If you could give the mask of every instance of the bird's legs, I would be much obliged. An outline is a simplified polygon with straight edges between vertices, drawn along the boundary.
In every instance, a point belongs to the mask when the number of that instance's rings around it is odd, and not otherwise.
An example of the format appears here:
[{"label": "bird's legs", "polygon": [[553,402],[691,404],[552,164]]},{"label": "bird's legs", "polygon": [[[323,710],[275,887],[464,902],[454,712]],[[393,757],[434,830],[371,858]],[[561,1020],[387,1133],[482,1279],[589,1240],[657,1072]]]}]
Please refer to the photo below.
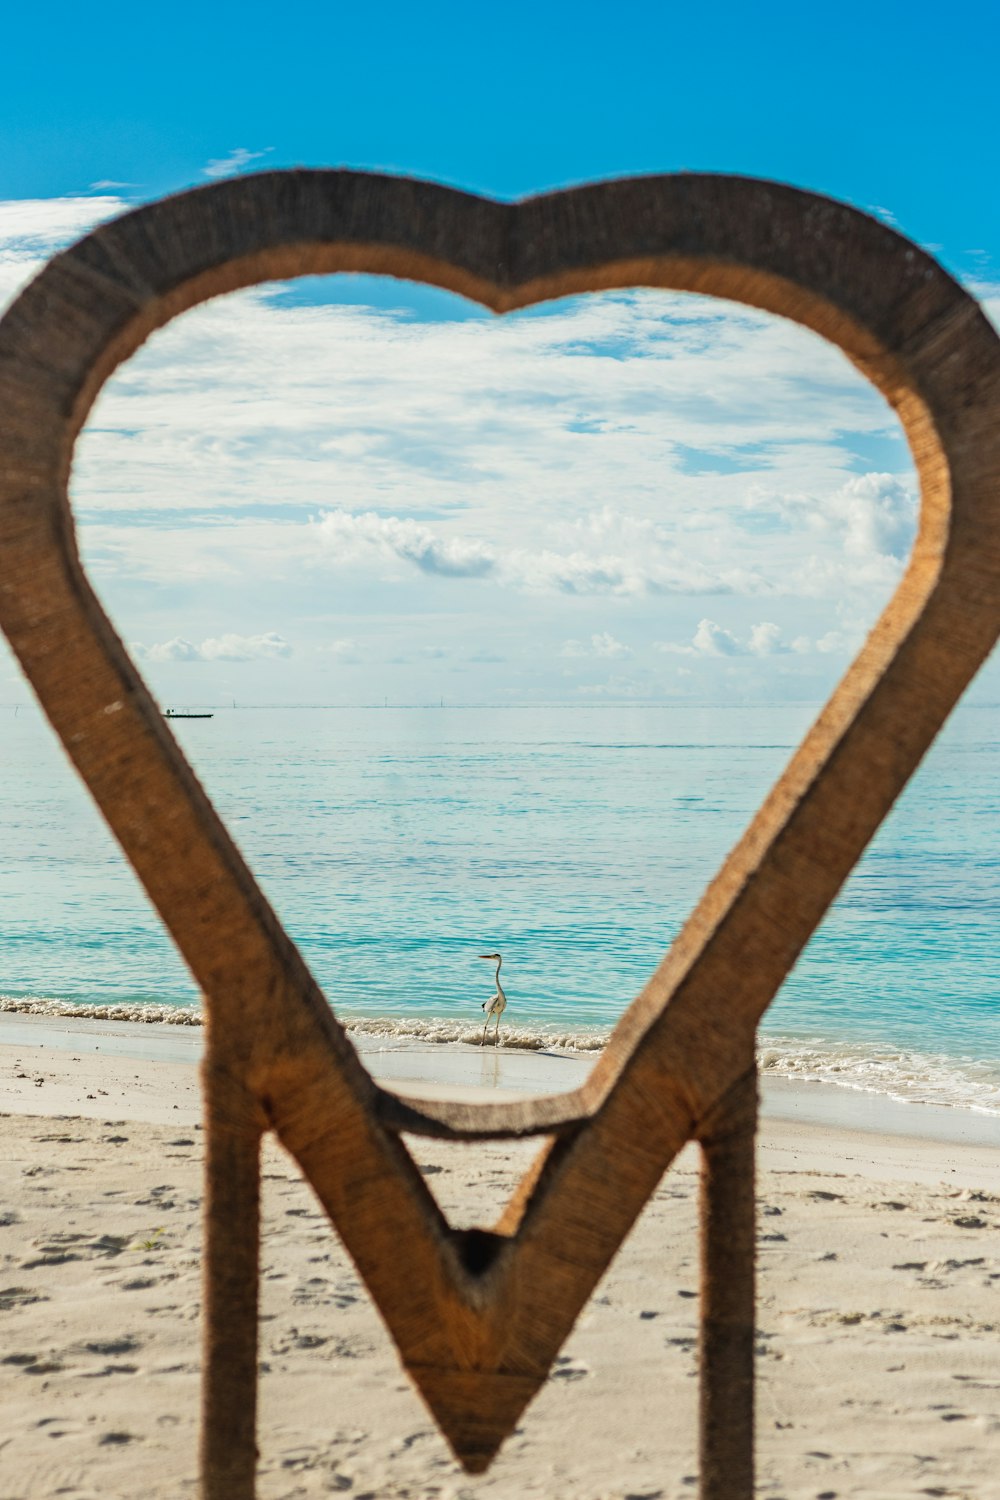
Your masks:
[{"label": "bird's legs", "polygon": [[481,1046],[485,1045],[486,1038],[490,1017],[489,1013],[487,1015],[483,1035],[480,1044]]},{"label": "bird's legs", "polygon": [[498,1046],[499,1040],[499,1033],[500,1013],[498,1009],[496,1015],[495,1046]]}]

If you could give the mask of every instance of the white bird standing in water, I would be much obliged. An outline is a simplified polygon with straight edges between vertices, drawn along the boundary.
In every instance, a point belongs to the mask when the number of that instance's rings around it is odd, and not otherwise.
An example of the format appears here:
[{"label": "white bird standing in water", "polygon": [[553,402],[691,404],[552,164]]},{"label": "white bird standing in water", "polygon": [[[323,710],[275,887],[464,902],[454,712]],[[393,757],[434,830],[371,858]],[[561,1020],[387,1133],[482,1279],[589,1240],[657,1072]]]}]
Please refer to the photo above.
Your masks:
[{"label": "white bird standing in water", "polygon": [[495,989],[495,994],[481,1004],[486,1014],[486,1021],[480,1045],[484,1045],[490,1020],[495,1016],[496,1020],[495,1045],[498,1045],[500,1017],[506,1006],[507,1000],[499,979],[502,958],[499,953],[477,955],[479,958],[496,962]]}]

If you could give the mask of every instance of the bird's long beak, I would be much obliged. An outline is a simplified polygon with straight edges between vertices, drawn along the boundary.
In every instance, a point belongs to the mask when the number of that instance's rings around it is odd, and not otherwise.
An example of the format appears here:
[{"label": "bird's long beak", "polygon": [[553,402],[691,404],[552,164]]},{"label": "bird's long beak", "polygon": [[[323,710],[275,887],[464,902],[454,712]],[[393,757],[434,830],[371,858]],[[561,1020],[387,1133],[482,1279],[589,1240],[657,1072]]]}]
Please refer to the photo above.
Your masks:
[{"label": "bird's long beak", "polygon": [[493,961],[497,955],[493,954],[479,954],[477,958]]}]

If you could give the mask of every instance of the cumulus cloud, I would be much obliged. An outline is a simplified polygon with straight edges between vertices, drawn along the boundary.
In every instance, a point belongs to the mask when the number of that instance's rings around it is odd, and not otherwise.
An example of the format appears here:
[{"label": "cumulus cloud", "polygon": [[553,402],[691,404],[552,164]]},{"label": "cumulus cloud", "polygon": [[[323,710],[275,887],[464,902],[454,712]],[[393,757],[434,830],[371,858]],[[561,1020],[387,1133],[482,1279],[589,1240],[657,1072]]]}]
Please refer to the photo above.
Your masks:
[{"label": "cumulus cloud", "polygon": [[601,658],[608,659],[622,658],[631,654],[630,649],[608,632],[601,632],[592,635],[592,644],[595,655]]},{"label": "cumulus cloud", "polygon": [[752,626],[748,645],[749,653],[760,656],[766,656],[778,653],[783,649],[781,642],[781,630],[775,622],[761,622]]},{"label": "cumulus cloud", "polygon": [[424,573],[447,577],[484,577],[494,570],[495,560],[487,548],[478,542],[439,538],[426,526],[413,520],[390,515],[382,516],[374,512],[354,514],[342,510],[324,513],[316,526],[323,543],[341,560],[356,557],[359,552],[372,551],[410,563]]},{"label": "cumulus cloud", "polygon": [[[864,584],[892,583],[914,542],[918,515],[916,486],[897,475],[880,471],[851,476],[833,490],[778,493],[757,484],[748,487],[742,511],[755,519],[747,523],[782,541],[781,554],[788,558],[788,542],[799,542],[800,563],[789,584],[805,595],[834,594],[853,579]],[[805,554],[802,542],[811,549]]]},{"label": "cumulus cloud", "polygon": [[623,659],[632,655],[631,649],[608,631],[593,633],[588,642],[572,639],[565,642],[559,654],[567,658],[595,658],[604,660]]},{"label": "cumulus cloud", "polygon": [[710,619],[704,618],[699,623],[692,642],[693,649],[696,653],[706,655],[723,655],[727,656],[739,654],[741,649],[739,643],[733,634]]},{"label": "cumulus cloud", "polygon": [[149,646],[134,644],[132,648],[141,659],[156,662],[210,662],[214,661],[239,662],[280,659],[290,657],[293,649],[282,636],[273,631],[262,635],[248,636],[232,633],[215,638],[208,638],[197,644],[181,637]]},{"label": "cumulus cloud", "polygon": [[[690,642],[656,642],[657,649],[664,653],[708,657],[729,657],[742,655],[769,656],[790,650],[782,643],[780,627],[773,622],[763,621],[752,626],[748,638],[743,642],[733,632],[708,618],[703,618],[699,623]],[[809,644],[801,639],[793,649],[801,649]]]},{"label": "cumulus cloud", "polygon": [[843,527],[846,552],[856,558],[888,557],[902,561],[912,548],[916,528],[917,502],[914,493],[895,476],[887,473],[869,473],[849,480],[830,498],[829,513],[832,519]]}]

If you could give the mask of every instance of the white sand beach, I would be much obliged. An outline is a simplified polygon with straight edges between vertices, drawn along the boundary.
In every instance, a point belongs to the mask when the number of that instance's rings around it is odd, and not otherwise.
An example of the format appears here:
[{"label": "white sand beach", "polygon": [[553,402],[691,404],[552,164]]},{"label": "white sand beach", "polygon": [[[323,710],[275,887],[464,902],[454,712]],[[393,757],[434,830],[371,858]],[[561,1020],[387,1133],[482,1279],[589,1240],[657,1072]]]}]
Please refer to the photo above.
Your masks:
[{"label": "white sand beach", "polygon": [[[994,1452],[1000,1433],[1000,1121],[955,1110],[890,1103],[836,1089],[768,1086],[760,1151],[758,1406],[759,1494],[770,1497],[1000,1496]],[[0,1371],[5,1417],[0,1442],[1,1500],[37,1500],[57,1494],[85,1500],[194,1495],[199,1366],[201,1142],[196,1030],[0,1017],[3,1200],[0,1212]],[[272,1144],[265,1158],[260,1495],[264,1500],[339,1493],[356,1497],[542,1497],[565,1500],[684,1496],[695,1493],[696,1154],[690,1147],[671,1169],[560,1356],[552,1377],[487,1476],[472,1480],[457,1468],[399,1367],[393,1349],[351,1265],[293,1164]],[[433,1047],[365,1052],[378,1076],[407,1087],[572,1088],[590,1060]],[[410,1142],[449,1214],[472,1223],[490,1221],[538,1146],[505,1143],[472,1149]]]}]

